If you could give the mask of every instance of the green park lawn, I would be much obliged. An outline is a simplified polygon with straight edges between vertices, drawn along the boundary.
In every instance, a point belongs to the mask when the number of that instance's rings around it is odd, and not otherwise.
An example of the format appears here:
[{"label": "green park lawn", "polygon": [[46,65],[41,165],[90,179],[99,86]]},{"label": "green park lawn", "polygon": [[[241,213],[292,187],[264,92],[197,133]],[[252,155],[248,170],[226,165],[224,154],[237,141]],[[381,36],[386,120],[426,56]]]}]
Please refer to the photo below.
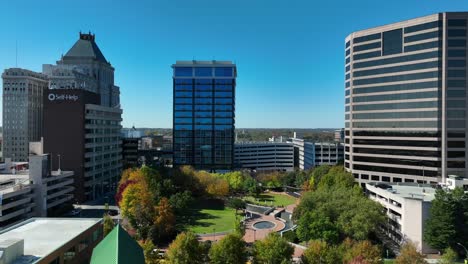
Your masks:
[{"label": "green park lawn", "polygon": [[235,209],[229,208],[225,206],[222,200],[211,199],[209,200],[199,200],[190,208],[186,217],[183,224],[185,229],[193,232],[198,234],[218,232],[228,231],[234,229],[234,224],[236,219],[235,214]]},{"label": "green park lawn", "polygon": [[269,193],[265,193],[261,194],[256,198],[252,196],[248,196],[244,198],[247,202],[251,202],[257,204],[271,206],[285,206],[290,205],[296,203],[297,199],[291,196],[285,194]]}]

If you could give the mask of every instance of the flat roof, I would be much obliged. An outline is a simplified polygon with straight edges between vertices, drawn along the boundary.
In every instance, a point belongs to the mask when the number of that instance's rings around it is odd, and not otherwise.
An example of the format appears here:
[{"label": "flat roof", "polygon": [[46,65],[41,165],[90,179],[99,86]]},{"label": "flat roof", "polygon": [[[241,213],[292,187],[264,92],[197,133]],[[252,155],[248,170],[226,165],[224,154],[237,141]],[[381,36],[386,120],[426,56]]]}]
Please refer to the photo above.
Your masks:
[{"label": "flat roof", "polygon": [[436,189],[430,185],[426,184],[408,183],[392,183],[372,182],[368,184],[376,188],[379,188],[387,192],[400,197],[410,199],[417,199],[429,202],[435,198]]},{"label": "flat roof", "polygon": [[101,221],[101,219],[95,218],[32,218],[0,231],[0,241],[24,239],[24,256],[16,260],[13,264],[33,263],[50,254],[82,233]]},{"label": "flat roof", "polygon": [[187,66],[191,67],[196,66],[234,66],[236,65],[231,62],[233,61],[227,61],[209,60],[190,60],[186,61],[176,61],[176,63],[172,65],[172,67]]}]

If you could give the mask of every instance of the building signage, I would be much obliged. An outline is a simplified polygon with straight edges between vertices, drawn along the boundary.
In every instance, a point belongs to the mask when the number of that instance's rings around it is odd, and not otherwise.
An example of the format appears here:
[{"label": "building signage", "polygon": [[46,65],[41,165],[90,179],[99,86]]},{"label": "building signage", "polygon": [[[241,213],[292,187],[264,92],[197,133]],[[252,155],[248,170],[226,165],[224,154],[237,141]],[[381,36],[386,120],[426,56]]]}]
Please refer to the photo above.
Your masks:
[{"label": "building signage", "polygon": [[56,94],[52,93],[48,95],[48,100],[51,101],[74,101],[74,102],[78,100],[80,96],[76,95],[60,94]]}]

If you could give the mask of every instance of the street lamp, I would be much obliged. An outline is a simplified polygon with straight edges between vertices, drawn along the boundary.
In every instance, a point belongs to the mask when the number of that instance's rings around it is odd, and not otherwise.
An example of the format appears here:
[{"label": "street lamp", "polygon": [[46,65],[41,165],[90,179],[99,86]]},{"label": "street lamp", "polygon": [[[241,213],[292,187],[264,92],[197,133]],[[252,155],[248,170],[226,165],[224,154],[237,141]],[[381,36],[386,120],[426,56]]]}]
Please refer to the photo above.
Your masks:
[{"label": "street lamp", "polygon": [[458,243],[456,244],[460,246],[465,250],[466,256],[464,257],[468,258],[468,252],[467,248],[460,243]]}]

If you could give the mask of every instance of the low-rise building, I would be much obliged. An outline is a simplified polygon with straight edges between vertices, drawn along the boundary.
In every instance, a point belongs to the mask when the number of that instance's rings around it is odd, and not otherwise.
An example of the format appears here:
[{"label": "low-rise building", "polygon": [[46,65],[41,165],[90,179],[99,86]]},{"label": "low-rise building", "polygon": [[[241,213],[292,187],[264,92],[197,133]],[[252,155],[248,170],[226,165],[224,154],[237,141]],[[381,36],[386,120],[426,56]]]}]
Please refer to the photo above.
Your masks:
[{"label": "low-rise building", "polygon": [[289,140],[293,145],[295,150],[295,167],[296,167],[302,170],[308,170],[316,166],[325,165],[335,165],[344,160],[344,145],[341,143],[322,143],[308,142],[303,139],[298,138],[294,137]]},{"label": "low-rise building", "polygon": [[235,166],[239,168],[261,171],[294,171],[294,148],[292,143],[268,142],[249,142],[247,143],[236,143],[234,152],[235,156]]},{"label": "low-rise building", "polygon": [[0,263],[5,264],[49,264],[72,263],[89,263],[93,249],[102,239],[102,223],[101,219],[84,218],[32,218],[0,231]]},{"label": "low-rise building", "polygon": [[416,244],[419,251],[425,254],[438,252],[429,247],[425,242],[423,238],[425,223],[429,217],[430,213],[431,202],[435,197],[436,190],[430,185],[413,183],[389,183],[371,182],[366,184],[366,191],[369,198],[381,204],[386,210],[388,217],[388,223],[384,229],[389,238],[399,245],[406,241],[410,241]]},{"label": "low-rise building", "polygon": [[[68,208],[74,202],[73,172],[69,171],[51,171],[49,166],[50,162],[50,155],[46,154],[41,154],[37,155],[30,155],[29,159],[29,163],[19,165],[7,159],[0,171],[0,228],[5,227],[32,217],[44,217],[59,211],[63,208]],[[20,167],[30,167],[20,170],[16,169]]]}]

